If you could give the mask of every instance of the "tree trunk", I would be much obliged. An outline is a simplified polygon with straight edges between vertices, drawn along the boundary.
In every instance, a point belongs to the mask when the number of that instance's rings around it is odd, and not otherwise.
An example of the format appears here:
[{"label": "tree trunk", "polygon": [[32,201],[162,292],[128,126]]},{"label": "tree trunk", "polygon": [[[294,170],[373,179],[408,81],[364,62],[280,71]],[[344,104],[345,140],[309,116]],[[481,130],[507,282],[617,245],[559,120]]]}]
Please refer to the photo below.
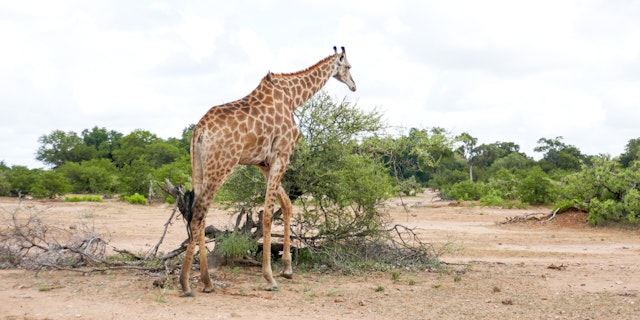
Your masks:
[{"label": "tree trunk", "polygon": [[154,183],[152,179],[150,177],[149,181],[149,185],[148,200],[147,198],[148,203],[152,203],[151,202],[155,196],[155,194],[153,186]]}]

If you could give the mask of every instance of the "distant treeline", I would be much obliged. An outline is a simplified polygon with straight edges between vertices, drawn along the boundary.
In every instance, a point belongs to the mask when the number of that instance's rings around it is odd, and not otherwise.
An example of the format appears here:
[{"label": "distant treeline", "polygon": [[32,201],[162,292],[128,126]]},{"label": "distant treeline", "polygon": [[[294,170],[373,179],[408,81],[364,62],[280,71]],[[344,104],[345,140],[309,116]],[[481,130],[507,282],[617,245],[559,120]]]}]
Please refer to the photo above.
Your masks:
[{"label": "distant treeline", "polygon": [[[519,145],[513,142],[499,142],[477,145],[477,139],[467,133],[455,135],[442,128],[413,129],[391,136],[378,111],[362,112],[347,100],[337,101],[321,93],[298,110],[296,114],[302,135],[284,180],[285,185],[294,200],[302,195],[329,195],[343,202],[355,201],[351,198],[340,199],[339,195],[357,192],[379,199],[401,193],[409,196],[426,188],[439,189],[443,199],[476,200],[485,205],[502,206],[552,205],[579,208],[590,213],[589,220],[595,224],[611,221],[636,222],[640,213],[640,164],[639,160],[640,138],[629,140],[624,153],[615,157],[607,155],[585,155],[575,146],[565,143],[562,137],[540,138],[534,151],[544,154],[538,161],[520,151]],[[35,198],[51,198],[70,193],[126,196],[138,193],[152,200],[165,201],[167,196],[157,190],[157,182],[169,179],[175,184],[189,186],[191,172],[189,146],[194,125],[185,126],[181,138],[163,139],[148,131],[139,129],[126,135],[106,128],[95,127],[79,132],[56,130],[40,137],[36,158],[51,169],[29,169],[24,166],[8,166],[0,160],[0,196],[31,196]],[[234,175],[221,192],[219,199],[237,203],[260,200],[263,182],[259,171],[244,167]]]}]

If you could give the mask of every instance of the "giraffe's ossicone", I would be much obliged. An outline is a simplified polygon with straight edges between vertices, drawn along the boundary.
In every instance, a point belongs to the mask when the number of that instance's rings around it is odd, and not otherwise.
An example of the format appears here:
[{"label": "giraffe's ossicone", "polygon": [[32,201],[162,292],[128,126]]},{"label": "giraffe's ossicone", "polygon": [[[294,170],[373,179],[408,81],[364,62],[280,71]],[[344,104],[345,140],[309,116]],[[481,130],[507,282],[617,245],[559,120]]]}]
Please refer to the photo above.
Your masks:
[{"label": "giraffe's ossicone", "polygon": [[294,110],[303,104],[322,88],[331,77],[345,83],[351,91],[356,91],[356,86],[350,73],[351,66],[348,62],[344,48],[339,53],[334,46],[334,53],[308,68],[299,72],[279,74],[268,72],[255,89],[248,95],[238,100],[210,108],[195,126],[191,143],[192,185],[192,204],[186,211],[185,217],[188,222],[189,238],[184,261],[181,270],[180,281],[184,296],[194,296],[190,287],[189,278],[196,242],[200,248],[199,252],[201,280],[204,285],[203,292],[211,292],[214,288],[208,272],[204,232],[206,214],[217,192],[238,164],[258,166],[266,178],[267,186],[263,216],[263,255],[262,267],[263,275],[271,288],[276,288],[278,285],[272,274],[271,261],[271,220],[277,197],[282,210],[284,222],[284,244],[282,277],[291,278],[293,274],[290,251],[290,223],[292,212],[291,202],[281,184],[281,180],[289,164],[291,153],[298,139],[299,132],[293,116]]}]

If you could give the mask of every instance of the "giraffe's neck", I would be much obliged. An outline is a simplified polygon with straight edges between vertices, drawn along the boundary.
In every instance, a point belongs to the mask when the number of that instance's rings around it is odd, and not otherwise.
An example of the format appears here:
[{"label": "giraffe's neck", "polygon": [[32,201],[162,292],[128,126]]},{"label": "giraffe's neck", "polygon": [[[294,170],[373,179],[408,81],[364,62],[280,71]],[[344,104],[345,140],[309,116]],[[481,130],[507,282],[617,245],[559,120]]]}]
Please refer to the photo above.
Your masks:
[{"label": "giraffe's neck", "polygon": [[271,80],[274,84],[283,89],[291,99],[291,106],[295,108],[299,107],[312,97],[316,93],[321,90],[335,71],[335,60],[340,56],[336,55],[332,55],[323,59],[314,65],[302,71],[286,74],[273,74]]}]

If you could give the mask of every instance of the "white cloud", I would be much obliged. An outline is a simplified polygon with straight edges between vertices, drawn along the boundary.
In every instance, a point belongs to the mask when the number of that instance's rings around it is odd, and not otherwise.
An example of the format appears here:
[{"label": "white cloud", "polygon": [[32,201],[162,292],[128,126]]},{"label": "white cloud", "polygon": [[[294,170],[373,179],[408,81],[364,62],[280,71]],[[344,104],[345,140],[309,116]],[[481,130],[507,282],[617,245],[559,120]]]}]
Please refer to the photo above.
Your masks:
[{"label": "white cloud", "polygon": [[125,132],[141,127],[165,137],[177,136],[186,125],[196,122],[210,106],[236,99],[249,92],[267,71],[290,72],[303,69],[330,54],[332,45],[346,46],[358,92],[352,94],[338,81],[329,81],[327,89],[332,95],[351,97],[363,110],[378,106],[392,125],[442,128],[479,137],[480,142],[513,141],[529,154],[539,138],[560,136],[586,153],[620,153],[628,139],[640,137],[635,120],[640,117],[640,3],[630,2],[588,1],[450,1],[446,2],[388,1],[260,1],[250,8],[238,2],[150,2],[70,1],[37,4],[16,1],[0,5],[0,38],[4,39],[0,57],[1,114],[0,119],[0,159],[13,164],[40,165],[32,159],[37,146],[37,137],[56,129],[80,131],[95,125]]},{"label": "white cloud", "polygon": [[[215,18],[199,16],[188,12],[181,12],[181,23],[175,27],[175,31],[184,45],[183,50],[187,51],[189,57],[198,62],[213,54],[216,49],[216,40],[220,37],[224,35],[225,29],[221,21]],[[179,48],[177,45],[174,49]],[[161,33],[159,36],[163,36]]]}]

